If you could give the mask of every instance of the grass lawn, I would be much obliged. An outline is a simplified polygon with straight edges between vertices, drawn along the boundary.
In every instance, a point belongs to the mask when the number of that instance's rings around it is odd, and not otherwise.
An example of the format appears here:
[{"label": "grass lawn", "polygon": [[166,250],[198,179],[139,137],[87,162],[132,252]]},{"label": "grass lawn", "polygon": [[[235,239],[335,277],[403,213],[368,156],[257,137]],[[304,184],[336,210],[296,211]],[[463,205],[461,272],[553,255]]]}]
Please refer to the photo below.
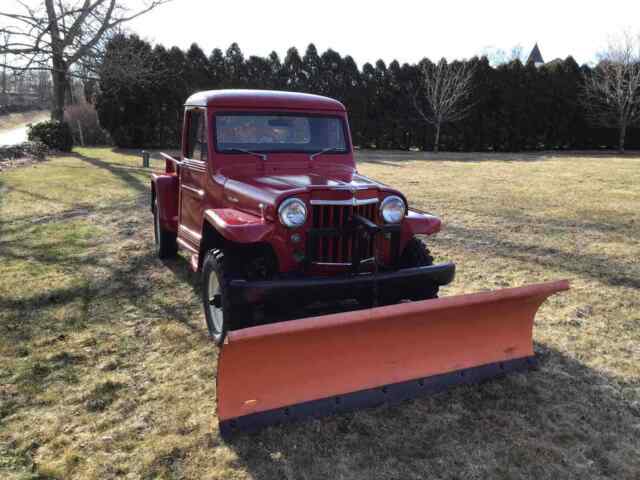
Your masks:
[{"label": "grass lawn", "polygon": [[386,152],[360,153],[360,171],[401,189],[415,206],[442,215],[447,229],[429,244],[438,260],[454,260],[458,265],[458,279],[442,293],[448,295],[563,278],[571,279],[572,291],[552,297],[539,312],[534,333],[541,369],[403,404],[292,425],[275,427],[225,443],[218,436],[215,408],[216,349],[207,339],[198,296],[198,280],[189,272],[184,257],[164,264],[154,258],[148,198],[148,172],[140,167],[140,157],[103,149],[77,149],[74,154],[0,174],[0,479],[78,478],[303,479],[613,478],[638,479],[640,467],[640,158],[611,156],[446,154],[437,155]]}]

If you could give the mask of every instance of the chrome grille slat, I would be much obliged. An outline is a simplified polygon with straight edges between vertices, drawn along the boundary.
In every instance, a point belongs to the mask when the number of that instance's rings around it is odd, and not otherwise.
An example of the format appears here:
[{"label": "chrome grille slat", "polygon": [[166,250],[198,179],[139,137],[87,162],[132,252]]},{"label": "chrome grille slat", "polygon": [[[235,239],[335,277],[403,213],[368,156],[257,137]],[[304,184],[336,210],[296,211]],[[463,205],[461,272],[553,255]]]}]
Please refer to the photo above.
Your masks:
[{"label": "chrome grille slat", "polygon": [[[370,199],[369,201],[356,205],[320,203],[312,203],[312,218],[313,228],[335,228],[339,229],[344,226],[353,214],[362,216],[376,223],[378,219],[377,210],[377,199]],[[341,265],[350,264],[352,260],[354,241],[353,235],[346,234],[341,236],[323,236],[316,242],[315,251],[311,252],[314,263],[325,265],[337,264]],[[359,251],[361,259],[367,259],[373,257],[374,251],[374,238],[361,243]]]}]

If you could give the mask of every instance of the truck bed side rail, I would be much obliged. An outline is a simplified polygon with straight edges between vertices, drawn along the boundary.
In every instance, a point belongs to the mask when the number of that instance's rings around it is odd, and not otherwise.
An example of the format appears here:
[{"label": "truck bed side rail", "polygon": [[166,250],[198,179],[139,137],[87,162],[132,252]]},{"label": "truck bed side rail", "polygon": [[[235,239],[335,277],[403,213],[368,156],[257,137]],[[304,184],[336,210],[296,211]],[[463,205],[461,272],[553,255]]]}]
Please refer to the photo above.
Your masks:
[{"label": "truck bed side rail", "polygon": [[183,165],[182,161],[164,152],[160,152],[160,156],[165,160],[165,173],[176,173],[179,166]]}]

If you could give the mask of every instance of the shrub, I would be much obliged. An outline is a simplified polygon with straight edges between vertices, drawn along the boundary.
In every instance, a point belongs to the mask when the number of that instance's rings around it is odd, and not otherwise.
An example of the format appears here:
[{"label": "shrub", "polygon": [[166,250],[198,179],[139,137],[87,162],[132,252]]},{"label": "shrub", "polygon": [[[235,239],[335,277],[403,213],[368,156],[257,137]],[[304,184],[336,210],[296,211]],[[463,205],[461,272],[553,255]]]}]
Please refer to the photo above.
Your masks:
[{"label": "shrub", "polygon": [[65,110],[65,121],[70,127],[75,144],[92,146],[97,145],[107,145],[111,143],[108,133],[102,128],[99,122],[97,113],[93,105],[85,103],[68,106]]},{"label": "shrub", "polygon": [[45,144],[38,142],[25,142],[17,145],[7,146],[0,146],[0,160],[14,160],[27,157],[28,158],[32,158],[36,160],[43,160],[48,152],[48,148]]},{"label": "shrub", "polygon": [[45,121],[33,125],[29,125],[28,138],[31,141],[39,141],[47,145],[50,149],[67,152],[71,151],[73,144],[73,139],[70,127],[66,122]]}]

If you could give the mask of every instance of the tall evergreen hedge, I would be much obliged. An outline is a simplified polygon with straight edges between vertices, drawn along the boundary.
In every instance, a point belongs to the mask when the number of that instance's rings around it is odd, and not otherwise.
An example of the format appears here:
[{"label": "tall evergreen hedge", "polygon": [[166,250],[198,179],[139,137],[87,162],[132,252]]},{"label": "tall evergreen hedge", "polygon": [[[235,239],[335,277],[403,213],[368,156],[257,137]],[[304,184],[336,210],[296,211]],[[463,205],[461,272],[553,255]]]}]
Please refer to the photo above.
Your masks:
[{"label": "tall evergreen hedge", "polygon": [[[246,58],[237,44],[233,44],[224,52],[215,48],[208,57],[195,43],[185,52],[175,47],[168,50],[161,46],[154,46],[134,35],[118,35],[109,43],[102,65],[97,107],[101,123],[120,147],[177,147],[180,142],[180,128],[184,101],[194,91],[209,89],[238,88],[273,89],[306,92],[330,96],[343,102],[348,107],[354,142],[364,148],[409,149],[432,149],[433,129],[419,118],[412,104],[413,86],[420,75],[418,65],[399,64],[396,60],[387,65],[381,59],[374,64],[366,63],[359,69],[354,59],[330,49],[320,55],[312,43],[302,55],[296,48],[289,49],[282,61],[274,51],[267,57],[250,56]],[[444,125],[441,136],[441,149],[455,151],[514,151],[617,148],[616,130],[590,126],[579,100],[583,75],[590,67],[578,65],[572,57],[554,61],[538,68],[530,64],[525,66],[518,60],[492,68],[486,57],[469,59],[476,67],[471,113],[459,123]],[[640,128],[633,128],[628,132],[627,149],[640,148]]]}]

